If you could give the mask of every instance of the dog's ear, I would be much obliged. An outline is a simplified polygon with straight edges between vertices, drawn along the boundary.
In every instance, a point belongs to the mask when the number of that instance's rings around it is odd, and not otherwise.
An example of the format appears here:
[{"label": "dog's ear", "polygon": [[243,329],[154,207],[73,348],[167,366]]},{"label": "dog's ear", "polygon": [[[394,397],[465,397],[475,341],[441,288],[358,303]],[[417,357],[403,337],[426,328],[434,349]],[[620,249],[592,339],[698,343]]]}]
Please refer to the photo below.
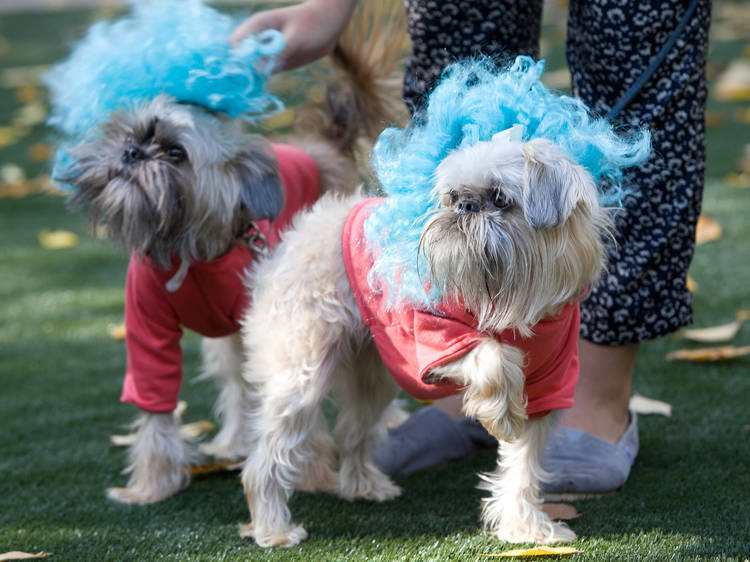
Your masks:
[{"label": "dog's ear", "polygon": [[253,220],[273,220],[278,217],[283,207],[284,201],[284,191],[276,162],[272,158],[264,159],[255,154],[239,158],[231,164],[235,176],[239,184],[239,205],[247,212]]},{"label": "dog's ear", "polygon": [[562,224],[570,215],[581,196],[580,183],[585,180],[583,171],[550,142],[542,139],[534,139],[524,144],[523,208],[526,221],[536,230],[552,227]]}]

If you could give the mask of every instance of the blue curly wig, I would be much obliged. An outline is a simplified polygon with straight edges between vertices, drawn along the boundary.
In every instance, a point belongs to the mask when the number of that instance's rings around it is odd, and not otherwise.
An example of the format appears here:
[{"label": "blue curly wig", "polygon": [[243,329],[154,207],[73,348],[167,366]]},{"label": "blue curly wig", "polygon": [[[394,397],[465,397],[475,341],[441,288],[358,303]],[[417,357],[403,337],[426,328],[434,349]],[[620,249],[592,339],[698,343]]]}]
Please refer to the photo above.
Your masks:
[{"label": "blue curly wig", "polygon": [[134,2],[132,13],[114,22],[102,21],[91,26],[86,36],[77,43],[68,59],[52,68],[45,76],[45,82],[50,92],[53,107],[49,123],[68,135],[75,136],[83,135],[119,107],[152,98],[161,93],[170,94],[180,101],[192,103],[235,117],[243,114],[262,115],[277,110],[282,104],[263,90],[272,69],[274,58],[284,47],[284,38],[278,31],[269,31],[247,39],[236,49],[231,48],[228,39],[237,22],[207,6],[200,0],[159,0]]},{"label": "blue curly wig", "polygon": [[427,216],[437,205],[433,191],[433,177],[439,163],[453,150],[491,139],[492,135],[518,124],[524,125],[524,142],[538,137],[550,140],[588,171],[600,184],[600,201],[603,206],[618,207],[628,190],[622,184],[622,169],[643,162],[650,154],[650,134],[644,129],[620,137],[607,120],[593,117],[584,103],[580,100],[551,91],[542,84],[540,78],[544,71],[544,62],[520,56],[505,70],[488,58],[472,59],[454,64],[444,71],[440,82],[430,94],[423,114],[419,115],[404,129],[389,128],[381,134],[374,149],[373,165],[387,198],[367,220],[364,233],[370,243],[378,249],[375,264],[368,277],[373,290],[389,289],[389,303],[407,302],[431,308],[440,297],[434,286],[429,294],[425,292],[426,264],[420,263],[419,240]]},{"label": "blue curly wig", "polygon": [[[151,99],[162,93],[170,94],[179,101],[196,104],[233,117],[242,116],[256,118],[272,114],[284,107],[279,99],[265,91],[265,84],[273,69],[275,58],[286,44],[280,32],[271,30],[247,38],[236,48],[230,47],[229,38],[238,21],[205,5],[202,0],[132,0],[132,13],[112,22],[102,21],[91,26],[86,36],[77,43],[68,59],[56,65],[44,75],[44,81],[50,93],[52,108],[48,123],[58,129],[70,143],[77,142],[110,116],[112,111]],[[63,146],[57,153],[53,167],[53,177],[59,177],[74,164]]]}]

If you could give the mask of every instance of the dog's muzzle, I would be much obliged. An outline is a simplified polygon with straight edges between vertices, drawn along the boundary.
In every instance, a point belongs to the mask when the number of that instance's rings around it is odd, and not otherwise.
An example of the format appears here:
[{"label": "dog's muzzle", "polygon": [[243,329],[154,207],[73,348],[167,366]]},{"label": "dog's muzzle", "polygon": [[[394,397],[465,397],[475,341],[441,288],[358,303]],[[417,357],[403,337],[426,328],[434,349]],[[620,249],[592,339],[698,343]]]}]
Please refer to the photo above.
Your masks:
[{"label": "dog's muzzle", "polygon": [[134,145],[129,145],[123,152],[122,157],[122,161],[127,164],[131,164],[135,162],[140,161],[147,159],[147,155],[145,151],[138,147]]}]

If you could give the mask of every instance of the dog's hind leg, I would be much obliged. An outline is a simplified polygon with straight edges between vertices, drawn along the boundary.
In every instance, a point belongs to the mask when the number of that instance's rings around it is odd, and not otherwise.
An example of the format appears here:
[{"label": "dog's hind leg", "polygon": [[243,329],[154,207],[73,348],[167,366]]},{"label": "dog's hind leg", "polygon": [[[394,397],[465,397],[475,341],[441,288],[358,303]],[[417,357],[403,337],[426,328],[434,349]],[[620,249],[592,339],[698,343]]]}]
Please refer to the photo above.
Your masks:
[{"label": "dog's hind leg", "polygon": [[[346,340],[341,323],[335,320],[340,314],[331,311],[333,304],[318,294],[302,296],[300,287],[289,300],[272,299],[272,294],[259,292],[254,308],[273,312],[269,314],[252,314],[246,328],[249,354],[244,373],[245,378],[257,392],[257,402],[248,420],[251,450],[242,473],[242,479],[253,522],[242,531],[243,536],[252,536],[259,546],[293,546],[308,536],[304,528],[292,522],[288,502],[294,490],[335,486],[336,482],[330,444],[330,432],[321,412],[321,404],[328,392],[331,378],[335,375],[351,346],[339,344]],[[287,323],[278,321],[281,316],[293,318],[295,322]],[[299,302],[305,302],[304,313],[299,309],[293,314]],[[265,306],[267,297],[274,305]]]},{"label": "dog's hind leg", "polygon": [[202,338],[203,374],[200,378],[209,377],[214,378],[221,389],[215,405],[215,414],[221,423],[221,429],[209,443],[202,444],[199,448],[199,452],[216,457],[235,460],[246,458],[248,451],[244,436],[245,432],[248,398],[248,386],[242,376],[242,354],[240,333],[221,338]]},{"label": "dog's hind leg", "polygon": [[548,434],[553,424],[553,416],[528,420],[519,438],[511,442],[501,441],[499,447],[499,456],[497,468],[493,473],[481,475],[483,483],[479,487],[491,492],[490,497],[484,500],[482,515],[483,524],[486,531],[500,540],[515,543],[544,543],[567,542],[576,538],[575,533],[562,522],[553,522],[542,510],[543,502],[540,487],[540,481],[544,475],[541,463]]},{"label": "dog's hind leg", "polygon": [[336,379],[335,393],[341,406],[334,430],[334,434],[340,459],[338,495],[348,500],[361,499],[384,501],[397,497],[402,491],[372,462],[371,453],[373,442],[385,432],[383,414],[398,392],[398,386],[386,370],[373,343],[369,341],[358,355],[352,367]]}]

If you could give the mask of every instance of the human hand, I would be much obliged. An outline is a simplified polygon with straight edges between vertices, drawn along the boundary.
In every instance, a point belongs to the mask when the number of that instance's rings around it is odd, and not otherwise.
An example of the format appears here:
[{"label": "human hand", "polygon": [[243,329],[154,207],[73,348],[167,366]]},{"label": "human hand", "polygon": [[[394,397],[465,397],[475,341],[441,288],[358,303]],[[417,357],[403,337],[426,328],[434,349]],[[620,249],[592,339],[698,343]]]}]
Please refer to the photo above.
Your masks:
[{"label": "human hand", "polygon": [[348,24],[357,0],[307,0],[299,4],[258,12],[249,17],[236,28],[230,37],[230,43],[236,47],[249,35],[258,33],[267,29],[276,29],[282,33],[286,41],[286,46],[278,59],[277,71],[291,69],[307,64],[332,52],[339,37]]}]

